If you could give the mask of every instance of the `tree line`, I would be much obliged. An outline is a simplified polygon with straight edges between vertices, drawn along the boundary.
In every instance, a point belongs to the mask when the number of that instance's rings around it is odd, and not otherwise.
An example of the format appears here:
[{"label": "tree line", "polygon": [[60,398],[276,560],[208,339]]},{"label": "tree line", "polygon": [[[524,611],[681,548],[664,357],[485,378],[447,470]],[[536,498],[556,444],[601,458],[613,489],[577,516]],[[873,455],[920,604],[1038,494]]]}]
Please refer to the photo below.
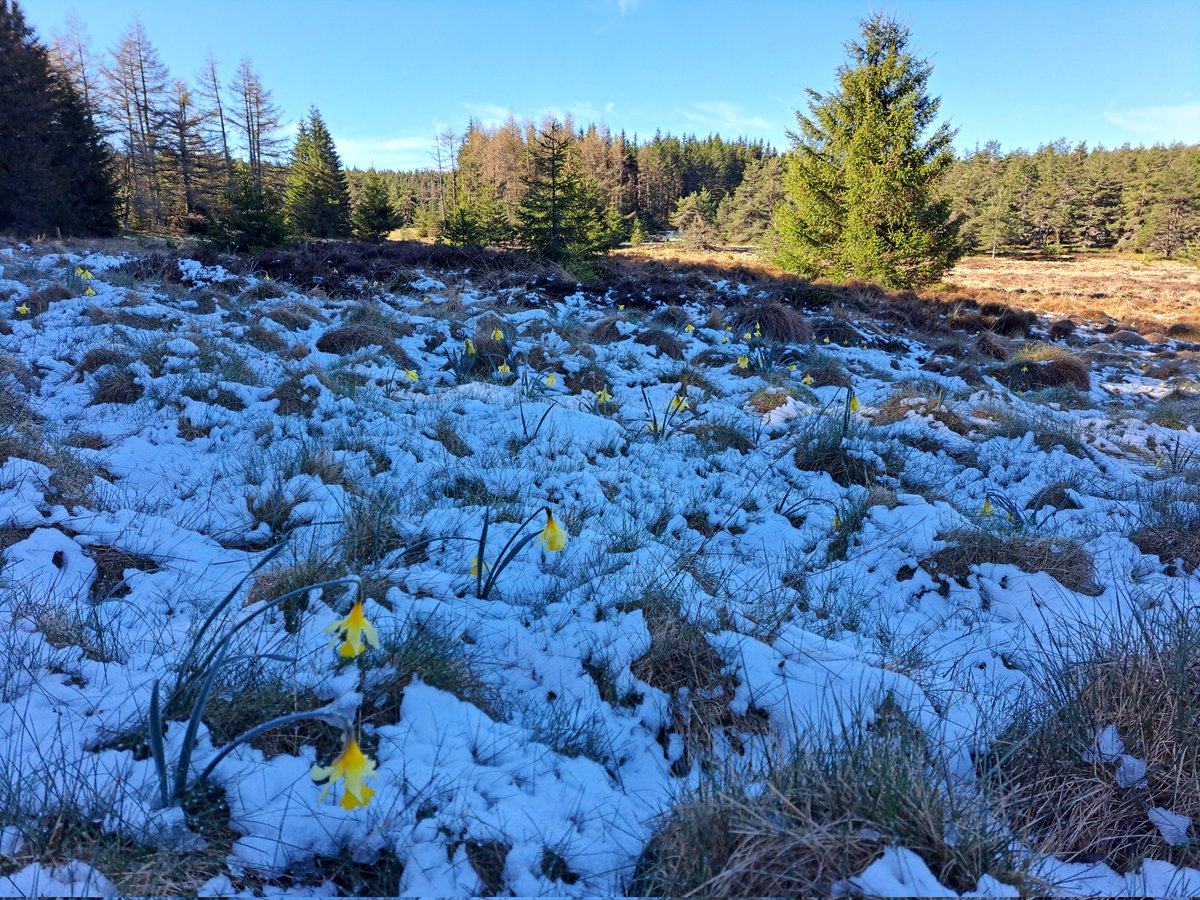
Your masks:
[{"label": "tree line", "polygon": [[955,132],[936,122],[940,103],[925,91],[931,66],[908,51],[909,30],[884,14],[867,18],[830,93],[811,91],[786,154],[754,139],[656,133],[648,139],[570,120],[470,122],[464,133],[438,134],[428,167],[417,171],[345,170],[321,112],[312,107],[293,136],[284,131],[284,116],[250,59],[243,59],[227,78],[211,52],[190,80],[171,76],[139,21],[129,26],[111,51],[96,54],[81,20],[73,15],[45,47],[29,29],[15,0],[0,0],[0,228],[90,233],[126,230],[205,236],[227,247],[251,248],[281,243],[291,237],[380,239],[398,226],[439,242],[521,248],[562,259],[590,254],[671,230],[693,245],[765,245],[783,266],[812,276],[868,278],[901,286],[929,282],[963,253],[1115,247],[1173,255],[1194,250],[1200,229],[1200,146],[1094,149],[1059,141],[1035,150],[1003,151],[993,142],[957,158],[950,146]]}]

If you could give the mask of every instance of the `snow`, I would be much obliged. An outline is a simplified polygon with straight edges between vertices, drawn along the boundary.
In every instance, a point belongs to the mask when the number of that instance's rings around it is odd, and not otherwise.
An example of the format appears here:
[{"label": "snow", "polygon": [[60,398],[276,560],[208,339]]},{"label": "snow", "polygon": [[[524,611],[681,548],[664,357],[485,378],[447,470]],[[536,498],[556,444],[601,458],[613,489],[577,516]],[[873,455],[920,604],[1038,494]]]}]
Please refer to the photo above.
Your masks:
[{"label": "snow", "polygon": [[[659,814],[704,777],[675,724],[680,695],[635,675],[652,642],[654,602],[669,602],[700,629],[730,678],[729,713],[770,725],[765,737],[724,725],[714,743],[733,768],[833,728],[870,729],[885,702],[904,712],[963,784],[1012,697],[1039,684],[1039,649],[1070,642],[1153,596],[1194,597],[1200,578],[1142,554],[1126,537],[1135,514],[1115,497],[1153,472],[1151,448],[1200,436],[1116,415],[1102,403],[1144,403],[1124,384],[1103,383],[1086,396],[1093,409],[1050,412],[991,383],[978,387],[920,370],[923,348],[822,347],[849,370],[862,403],[849,444],[860,458],[878,460],[896,499],[868,507],[842,558],[827,558],[835,518],[868,499],[867,489],[796,467],[793,450],[804,430],[841,418],[844,389],[818,388],[761,415],[745,404],[756,389],[798,386],[804,370],[743,378],[730,370],[739,348],[686,304],[695,332],[676,331],[688,357],[716,347],[731,361],[703,369],[717,391],[687,390],[704,422],[729,422],[753,437],[753,450],[706,451],[686,428],[657,441],[647,433],[642,388],[660,417],[676,391],[681,364],[633,341],[650,317],[622,312],[615,343],[593,347],[620,412],[599,415],[591,387],[572,395],[562,385],[591,362],[574,334],[615,310],[581,294],[508,312],[526,293],[458,292],[466,325],[416,315],[449,301],[447,283],[425,273],[385,301],[415,332],[398,340],[421,376],[410,384],[391,360],[316,352],[316,340],[349,312],[345,302],[311,297],[330,321],[276,334],[309,354],[295,363],[249,343],[248,325],[299,294],[261,304],[219,297],[219,312],[206,317],[151,286],[134,292],[104,282],[121,257],[49,253],[27,267],[6,253],[6,274],[28,268],[38,280],[89,267],[96,297],[66,299],[0,338],[0,350],[40,374],[31,394],[49,436],[99,435],[101,449],[71,449],[96,475],[78,498],[62,497],[54,458],[32,447],[0,460],[0,528],[15,530],[1,557],[0,771],[22,771],[31,799],[57,792],[105,800],[105,830],[178,848],[195,839],[175,811],[159,809],[154,764],[112,740],[143,725],[155,679],[168,686],[198,626],[230,591],[237,598],[216,628],[261,608],[248,597],[252,570],[282,531],[253,513],[276,502],[291,507],[282,559],[335,558],[355,494],[311,462],[316,450],[388,506],[391,526],[422,554],[394,550],[360,571],[372,584],[365,610],[385,640],[428,626],[477,659],[489,704],[413,677],[390,721],[362,726],[377,765],[372,803],[349,812],[310,781],[316,747],[271,755],[243,744],[215,768],[236,837],[222,874],[201,887],[201,895],[232,895],[242,873],[263,880],[312,869],[322,857],[391,853],[404,865],[403,892],[457,897],[484,889],[464,849],[466,840],[505,843],[504,888],[518,895],[623,893]],[[1001,494],[1022,510],[1041,490],[1067,480],[1076,509],[1033,511],[1044,533],[1077,540],[1095,557],[1100,594],[1079,595],[1045,573],[980,562],[956,579],[927,565],[953,528],[1004,526],[980,521],[982,498]],[[337,590],[315,590],[294,623],[272,609],[241,631],[231,653],[255,655],[267,673],[357,721],[388,661],[373,662],[366,683],[331,650],[325,627],[347,611]],[[1092,437],[1088,455],[1039,449],[1032,439],[957,435],[915,407],[896,425],[871,424],[893,390],[920,379],[946,389],[963,412],[991,405],[1077,427]],[[527,376],[455,384],[440,341],[454,347],[494,305],[514,346],[544,353],[548,364]],[[1125,895],[1200,891],[1200,873],[1151,860],[1123,875],[1103,865],[1043,861],[1035,871],[1059,892]],[[549,507],[572,537],[561,554],[530,545],[498,577],[491,597],[478,599],[468,573],[487,502],[493,510],[485,559],[492,560],[523,519]],[[839,885],[848,894],[953,896],[915,852],[890,844],[868,869]],[[98,374],[74,371],[89,348],[155,347],[131,366],[147,393],[134,404],[91,405]],[[81,863],[25,866],[0,879],[0,894],[117,892],[99,872]],[[1144,787],[1146,768],[1111,723],[1099,722],[1084,761],[1109,767],[1119,787]],[[223,268],[181,259],[178,271],[198,299],[243,281]],[[179,323],[159,330],[95,323],[82,314],[91,305]],[[284,416],[270,393],[297,374],[312,409]],[[1191,820],[1170,809],[1147,812],[1169,844],[1189,839]],[[104,553],[134,557],[112,565],[121,587],[98,597]],[[540,863],[551,846],[578,880],[551,880]],[[1017,889],[984,875],[972,896],[1013,896]],[[202,725],[192,774],[218,752]],[[21,833],[2,828],[0,854],[21,853]],[[166,732],[168,755],[178,752],[182,727]],[[437,437],[448,422],[466,450]],[[723,296],[746,297],[749,287],[723,284]],[[316,360],[339,380],[304,372]]]}]

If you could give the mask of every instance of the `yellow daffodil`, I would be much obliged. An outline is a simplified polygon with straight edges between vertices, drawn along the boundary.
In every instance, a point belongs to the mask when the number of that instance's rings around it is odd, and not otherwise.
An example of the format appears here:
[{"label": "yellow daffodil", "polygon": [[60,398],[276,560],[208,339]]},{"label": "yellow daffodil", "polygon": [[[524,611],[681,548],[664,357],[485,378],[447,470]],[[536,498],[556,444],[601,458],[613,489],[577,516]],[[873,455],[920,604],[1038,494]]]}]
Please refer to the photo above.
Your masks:
[{"label": "yellow daffodil", "polygon": [[650,434],[658,434],[662,432],[663,428],[661,424],[657,420],[653,420],[647,425],[647,429]]},{"label": "yellow daffodil", "polygon": [[624,311],[625,307],[625,305],[623,304],[619,304],[618,306],[618,310],[620,311]]},{"label": "yellow daffodil", "polygon": [[802,383],[810,387],[813,383],[813,379],[810,373],[806,373],[802,379]]},{"label": "yellow daffodil", "polygon": [[91,272],[87,269],[83,269],[81,276],[83,280],[92,280],[93,276]]},{"label": "yellow daffodil", "polygon": [[554,387],[556,383],[556,377],[554,373],[549,373],[544,380],[545,384],[550,387]]},{"label": "yellow daffodil", "polygon": [[748,356],[743,354],[739,356],[737,360],[737,364],[738,368],[743,369],[747,369],[750,361]]},{"label": "yellow daffodil", "polygon": [[793,363],[794,364],[789,364],[789,371],[793,372],[797,370],[797,366]]},{"label": "yellow daffodil", "polygon": [[727,325],[726,327],[725,325],[725,331],[728,332],[732,332],[732,326]]},{"label": "yellow daffodil", "polygon": [[[472,557],[471,564],[470,575],[477,577],[480,573],[479,568],[478,557]],[[486,571],[490,569],[490,565],[485,561],[483,564],[483,571]]]},{"label": "yellow daffodil", "polygon": [[851,412],[856,412],[860,409],[861,405],[856,396],[852,396],[850,401],[849,408]]},{"label": "yellow daffodil", "polygon": [[82,277],[83,273],[82,267],[77,265],[74,275],[77,277]]},{"label": "yellow daffodil", "polygon": [[546,524],[540,535],[540,540],[545,550],[553,552],[560,551],[565,548],[568,536],[564,529],[555,520],[548,508],[546,514],[547,519]]},{"label": "yellow daffodil", "polygon": [[691,323],[685,324],[684,331],[687,333],[692,333],[695,331],[695,327]]},{"label": "yellow daffodil", "polygon": [[494,341],[504,341],[504,334],[502,330],[497,327],[492,332],[491,336]]},{"label": "yellow daffodil", "polygon": [[1157,458],[1155,467],[1156,469],[1160,469],[1163,461],[1161,456],[1160,458]]},{"label": "yellow daffodil", "polygon": [[1026,374],[1029,370],[1027,365],[1022,367],[1021,372]]},{"label": "yellow daffodil", "polygon": [[762,335],[761,324],[756,322],[755,329],[754,333],[755,337],[761,337]]},{"label": "yellow daffodil", "polygon": [[269,273],[264,275],[264,280],[266,281],[270,281],[271,279]]},{"label": "yellow daffodil", "polygon": [[342,751],[330,766],[323,767],[314,765],[310,771],[310,777],[317,782],[324,781],[328,782],[317,799],[323,802],[334,782],[341,780],[344,786],[340,804],[345,810],[352,810],[366,805],[374,795],[375,791],[364,783],[367,778],[376,776],[376,764],[362,752],[355,738],[348,735],[345,740]]},{"label": "yellow daffodil", "polygon": [[831,523],[831,530],[837,530],[841,528],[841,523],[839,515],[835,513],[835,515]]},{"label": "yellow daffodil", "polygon": [[825,344],[829,344],[830,342],[830,338],[827,336],[826,336],[823,341]]},{"label": "yellow daffodil", "polygon": [[413,382],[417,382],[419,379],[419,375],[416,370],[412,369],[404,369],[404,372],[409,381]]},{"label": "yellow daffodil", "polygon": [[981,515],[985,516],[989,516],[993,514],[993,508],[990,502],[990,498],[985,497],[981,510]]},{"label": "yellow daffodil", "polygon": [[466,338],[464,342],[464,349],[466,354],[470,355],[474,355],[476,352],[473,342],[470,338]]},{"label": "yellow daffodil", "polygon": [[687,398],[681,395],[675,395],[670,402],[670,410],[678,412],[681,411],[685,411],[689,408],[689,404]]},{"label": "yellow daffodil", "polygon": [[375,628],[364,615],[362,603],[360,601],[355,603],[347,617],[333,623],[325,629],[326,633],[335,634],[334,643],[340,638],[342,642],[338,649],[342,657],[353,658],[362,653],[367,643],[378,650],[380,643]]},{"label": "yellow daffodil", "polygon": [[88,286],[84,293],[85,295],[90,297],[95,296],[95,292],[91,286]]},{"label": "yellow daffodil", "polygon": [[722,343],[728,343],[730,340],[730,335],[726,333],[723,337]]},{"label": "yellow daffodil", "polygon": [[743,339],[746,341],[750,341],[754,338],[751,332],[748,331],[743,334]]},{"label": "yellow daffodil", "polygon": [[603,389],[597,393],[596,397],[597,403],[604,404],[612,401],[612,396],[607,389]]},{"label": "yellow daffodil", "polygon": [[23,302],[16,310],[19,314],[23,316],[28,315],[30,311],[28,306]]},{"label": "yellow daffodil", "polygon": [[497,368],[497,372],[502,375],[508,375],[512,372],[510,366],[506,363],[501,363]]}]

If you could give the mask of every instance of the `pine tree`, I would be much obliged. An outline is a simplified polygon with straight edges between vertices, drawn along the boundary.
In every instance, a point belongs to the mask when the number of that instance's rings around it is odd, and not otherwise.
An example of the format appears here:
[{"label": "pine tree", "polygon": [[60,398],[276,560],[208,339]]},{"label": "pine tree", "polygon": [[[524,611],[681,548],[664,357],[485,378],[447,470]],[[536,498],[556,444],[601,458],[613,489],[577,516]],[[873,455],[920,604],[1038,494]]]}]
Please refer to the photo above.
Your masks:
[{"label": "pine tree", "polygon": [[229,209],[216,217],[210,230],[210,238],[214,243],[232,250],[251,252],[270,247],[282,246],[288,234],[279,200],[271,190],[256,183],[248,165],[239,164],[241,171],[235,170],[235,189],[229,200]]},{"label": "pine tree", "polygon": [[809,89],[809,116],[796,112],[800,132],[791,134],[794,146],[785,183],[788,198],[776,214],[780,265],[810,277],[861,278],[894,287],[907,287],[935,281],[963,253],[947,199],[935,195],[936,182],[953,160],[950,145],[955,133],[943,123],[926,140],[921,137],[934,122],[941,101],[925,92],[932,66],[910,54],[908,29],[881,12],[863,21],[861,42],[847,44],[848,62],[838,68],[838,89],[828,95]]},{"label": "pine tree", "polygon": [[523,180],[526,192],[517,211],[518,237],[526,247],[550,259],[561,259],[595,252],[598,248],[599,206],[596,194],[585,181],[569,128],[557,120],[552,120],[536,134],[529,148],[530,174]]},{"label": "pine tree", "polygon": [[366,174],[363,179],[358,200],[354,206],[351,216],[351,226],[354,237],[363,241],[378,242],[397,226],[397,217],[392,207],[386,186],[376,170],[372,168]]},{"label": "pine tree", "polygon": [[301,122],[287,174],[284,201],[285,220],[293,233],[313,238],[334,238],[346,236],[349,232],[349,193],[346,178],[332,138],[318,110],[313,106],[307,120]]},{"label": "pine tree", "polygon": [[698,191],[681,198],[676,204],[676,208],[670,219],[671,225],[678,230],[680,239],[685,244],[700,248],[710,248],[716,245],[718,237],[715,225],[717,205],[706,187]]},{"label": "pine tree", "polygon": [[0,111],[0,229],[18,229],[36,232],[92,233],[107,234],[115,232],[115,196],[111,180],[111,157],[86,107],[67,74],[51,65],[49,53],[26,23],[19,5],[9,0],[0,0]]}]

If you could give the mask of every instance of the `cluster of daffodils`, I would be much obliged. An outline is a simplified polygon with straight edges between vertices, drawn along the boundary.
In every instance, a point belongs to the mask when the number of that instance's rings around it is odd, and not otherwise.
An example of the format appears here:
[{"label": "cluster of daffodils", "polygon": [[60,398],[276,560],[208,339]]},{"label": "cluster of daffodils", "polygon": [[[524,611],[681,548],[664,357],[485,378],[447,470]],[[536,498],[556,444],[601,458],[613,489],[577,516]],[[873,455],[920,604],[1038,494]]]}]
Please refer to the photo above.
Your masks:
[{"label": "cluster of daffodils", "polygon": [[[376,792],[365,782],[376,775],[376,763],[362,749],[352,729],[348,725],[343,731],[342,749],[337,757],[327,766],[314,765],[309,772],[313,782],[325,782],[317,802],[324,802],[336,782],[343,783],[339,805],[348,812],[367,805]],[[381,649],[377,631],[365,614],[362,601],[357,599],[346,616],[335,621],[325,628],[340,656],[347,659],[356,659],[368,648]],[[514,544],[516,535],[505,546],[497,560],[496,570],[488,580],[489,589],[494,579],[526,544],[536,537],[546,552],[558,552],[565,548],[568,538],[566,531],[547,507],[544,511],[546,519],[543,529]],[[480,543],[480,551],[471,561],[471,575],[479,579],[492,567],[482,558],[486,543],[487,517]]]}]

